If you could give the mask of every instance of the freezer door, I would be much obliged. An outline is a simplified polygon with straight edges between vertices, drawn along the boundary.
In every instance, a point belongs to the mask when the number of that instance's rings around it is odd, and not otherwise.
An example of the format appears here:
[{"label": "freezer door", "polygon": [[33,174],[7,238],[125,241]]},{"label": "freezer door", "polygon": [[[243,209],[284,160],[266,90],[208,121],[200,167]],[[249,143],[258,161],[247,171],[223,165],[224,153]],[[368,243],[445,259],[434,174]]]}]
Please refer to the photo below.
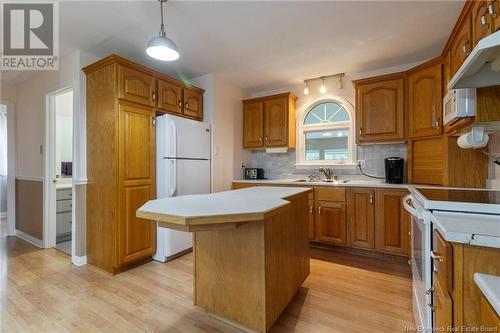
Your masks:
[{"label": "freezer door", "polygon": [[210,193],[211,184],[210,183],[210,160],[176,160],[177,170],[176,169],[177,178],[175,195],[177,196],[191,194],[203,194]]},{"label": "freezer door", "polygon": [[210,124],[200,122],[173,116],[167,115],[166,119],[164,144],[166,148],[164,153],[164,157],[171,157],[197,159],[210,159],[211,143],[211,135]]}]

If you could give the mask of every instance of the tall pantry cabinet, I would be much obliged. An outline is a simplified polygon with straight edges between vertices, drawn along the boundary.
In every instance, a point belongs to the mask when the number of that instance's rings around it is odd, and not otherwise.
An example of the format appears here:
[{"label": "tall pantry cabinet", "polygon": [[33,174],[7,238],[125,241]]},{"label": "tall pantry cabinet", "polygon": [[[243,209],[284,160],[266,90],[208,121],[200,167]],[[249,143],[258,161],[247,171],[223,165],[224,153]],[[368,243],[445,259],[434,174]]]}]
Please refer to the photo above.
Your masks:
[{"label": "tall pantry cabinet", "polygon": [[[120,57],[112,55],[84,68],[87,86],[87,175],[88,179],[87,192],[87,257],[89,263],[111,273],[117,273],[139,263],[150,260],[156,249],[156,222],[137,218],[136,210],[149,200],[156,198],[155,117],[157,113],[171,113],[191,119],[200,119],[202,114],[202,90],[194,87],[186,87],[180,82]],[[172,91],[176,92],[175,101],[171,95]]]}]

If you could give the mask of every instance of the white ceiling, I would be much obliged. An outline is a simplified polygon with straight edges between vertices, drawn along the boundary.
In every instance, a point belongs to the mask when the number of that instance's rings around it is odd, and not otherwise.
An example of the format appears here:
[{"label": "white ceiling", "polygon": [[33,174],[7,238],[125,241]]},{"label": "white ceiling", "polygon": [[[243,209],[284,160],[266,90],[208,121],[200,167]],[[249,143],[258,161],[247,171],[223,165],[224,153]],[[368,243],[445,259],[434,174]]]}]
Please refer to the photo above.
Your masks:
[{"label": "white ceiling", "polygon": [[[157,1],[60,1],[60,33],[61,55],[76,49],[88,50],[100,56],[116,53],[181,78],[190,78],[213,72],[219,73],[231,81],[248,90],[272,89],[296,84],[307,78],[341,72],[356,73],[421,61],[434,57],[440,53],[463,6],[463,1],[325,1],[321,2],[305,1],[219,1],[169,1],[166,6],[166,34],[177,43],[181,54],[180,61],[165,63],[148,58],[144,52],[145,44],[159,29],[159,5]],[[6,72],[2,80],[19,81],[24,76]]]}]

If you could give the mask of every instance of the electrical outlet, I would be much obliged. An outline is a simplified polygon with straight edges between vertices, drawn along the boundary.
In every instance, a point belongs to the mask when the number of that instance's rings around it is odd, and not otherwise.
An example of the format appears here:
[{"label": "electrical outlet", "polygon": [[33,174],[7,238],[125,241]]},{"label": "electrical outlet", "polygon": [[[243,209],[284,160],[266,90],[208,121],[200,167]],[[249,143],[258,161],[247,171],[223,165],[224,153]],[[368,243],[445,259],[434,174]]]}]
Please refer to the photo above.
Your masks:
[{"label": "electrical outlet", "polygon": [[359,160],[358,159],[357,164],[361,166],[361,168],[366,168],[366,160]]}]

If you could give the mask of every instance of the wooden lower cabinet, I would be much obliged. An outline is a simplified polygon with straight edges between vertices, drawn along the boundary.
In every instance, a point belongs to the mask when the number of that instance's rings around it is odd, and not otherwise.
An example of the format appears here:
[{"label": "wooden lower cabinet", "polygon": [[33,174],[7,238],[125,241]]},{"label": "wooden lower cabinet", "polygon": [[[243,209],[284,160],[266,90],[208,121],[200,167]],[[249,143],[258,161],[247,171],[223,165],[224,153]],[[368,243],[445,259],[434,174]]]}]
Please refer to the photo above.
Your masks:
[{"label": "wooden lower cabinet", "polygon": [[374,209],[375,191],[367,189],[349,189],[347,193],[348,217],[350,245],[354,247],[373,249],[375,246]]},{"label": "wooden lower cabinet", "polygon": [[346,204],[342,202],[318,201],[318,205],[316,219],[316,238],[317,240],[335,244],[346,245],[347,243],[346,209]]},{"label": "wooden lower cabinet", "polygon": [[488,302],[474,280],[474,273],[481,273],[495,275],[500,275],[500,249],[496,248],[476,246],[446,241],[438,231],[433,230],[433,257],[433,291],[434,329],[438,331],[447,331],[447,327],[465,327],[470,332],[487,331],[480,328],[491,328],[488,332],[497,332],[500,328],[498,318],[495,312],[491,313]]},{"label": "wooden lower cabinet", "polygon": [[376,190],[375,199],[375,248],[380,251],[404,255],[408,255],[409,243],[409,234],[410,216],[408,212],[403,208],[402,204],[403,198],[409,193],[404,190],[383,189],[385,190]]},{"label": "wooden lower cabinet", "polygon": [[314,206],[314,202],[313,200],[309,200],[308,208],[309,210],[308,221],[309,223],[308,228],[309,226],[308,239],[310,240],[314,240],[315,238],[315,221]]},{"label": "wooden lower cabinet", "polygon": [[[401,256],[408,256],[409,251],[410,237],[409,233],[410,217],[402,206],[403,197],[409,193],[404,189],[390,189],[350,188],[323,186],[314,186],[314,190],[309,199],[309,227],[308,232],[309,240],[319,243],[330,244],[352,247]],[[270,184],[262,183],[234,182],[232,188],[236,190],[254,186],[270,186]],[[288,186],[286,185],[271,185],[275,186]]]}]

